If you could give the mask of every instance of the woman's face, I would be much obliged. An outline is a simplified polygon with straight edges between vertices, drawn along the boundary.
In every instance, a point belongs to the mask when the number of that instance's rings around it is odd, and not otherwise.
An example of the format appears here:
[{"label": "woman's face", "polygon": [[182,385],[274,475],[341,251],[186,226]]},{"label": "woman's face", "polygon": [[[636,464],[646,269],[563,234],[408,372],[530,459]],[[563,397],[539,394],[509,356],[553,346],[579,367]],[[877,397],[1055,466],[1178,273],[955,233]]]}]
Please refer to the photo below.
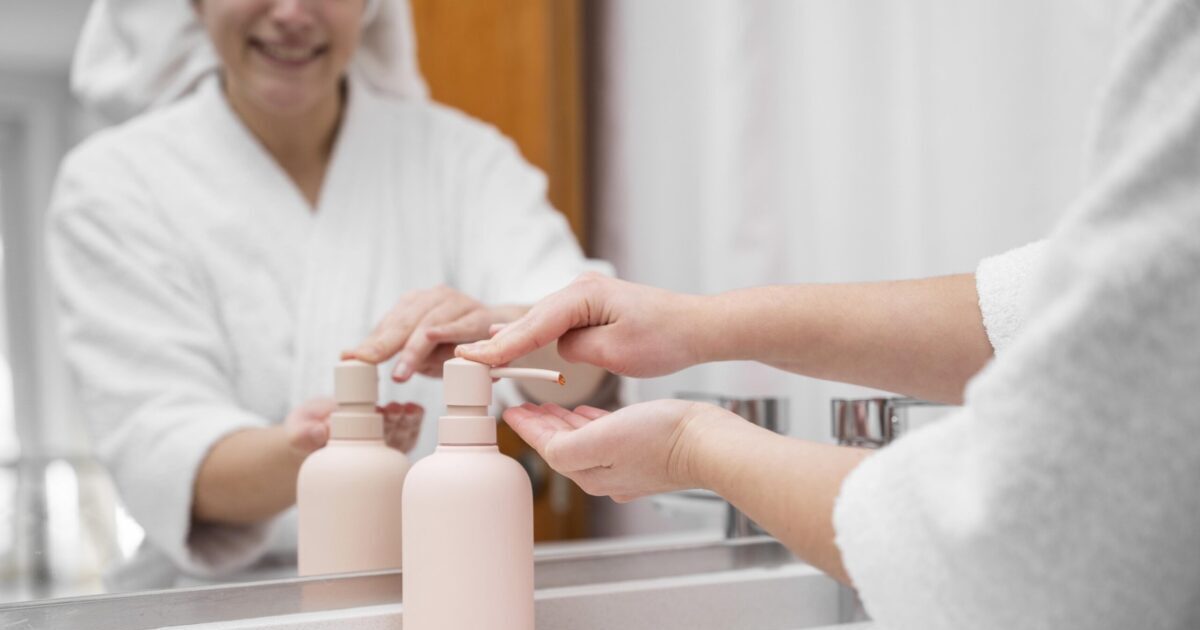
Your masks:
[{"label": "woman's face", "polygon": [[283,115],[302,113],[336,94],[345,69],[358,44],[365,0],[195,0],[195,6],[222,63],[226,88],[233,95],[269,113]]}]

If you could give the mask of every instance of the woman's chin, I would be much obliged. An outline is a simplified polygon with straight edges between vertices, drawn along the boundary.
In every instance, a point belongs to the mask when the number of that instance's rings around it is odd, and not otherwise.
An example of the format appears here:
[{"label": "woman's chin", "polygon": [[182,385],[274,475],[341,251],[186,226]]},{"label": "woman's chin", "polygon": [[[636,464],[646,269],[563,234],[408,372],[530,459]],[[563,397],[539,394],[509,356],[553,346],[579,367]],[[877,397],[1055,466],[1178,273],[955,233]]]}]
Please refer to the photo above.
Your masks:
[{"label": "woman's chin", "polygon": [[251,92],[253,101],[266,113],[279,116],[294,116],[310,111],[329,97],[335,97],[337,92],[337,83],[327,86],[319,86],[308,83],[300,84],[289,82],[272,81],[254,87]]}]

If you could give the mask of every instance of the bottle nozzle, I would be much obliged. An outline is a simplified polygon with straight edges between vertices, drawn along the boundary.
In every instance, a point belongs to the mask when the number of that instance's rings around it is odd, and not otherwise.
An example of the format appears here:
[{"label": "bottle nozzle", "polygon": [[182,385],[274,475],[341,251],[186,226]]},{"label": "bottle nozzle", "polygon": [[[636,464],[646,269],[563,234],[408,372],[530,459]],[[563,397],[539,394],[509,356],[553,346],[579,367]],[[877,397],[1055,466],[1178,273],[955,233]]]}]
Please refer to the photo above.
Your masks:
[{"label": "bottle nozzle", "polygon": [[444,399],[448,414],[439,420],[439,445],[496,444],[496,421],[486,414],[492,401],[493,378],[527,378],[545,380],[565,384],[565,377],[558,371],[530,368],[493,368],[489,365],[454,357],[443,364]]},{"label": "bottle nozzle", "polygon": [[542,380],[556,382],[560,385],[565,385],[566,381],[565,376],[560,372],[551,370],[532,368],[521,368],[503,367],[501,368],[492,368],[489,372],[492,378],[525,378]]},{"label": "bottle nozzle", "polygon": [[460,358],[453,358],[444,363],[443,374],[445,402],[448,406],[463,407],[488,407],[492,400],[492,378],[528,378],[551,381],[565,384],[565,378],[560,372],[544,369],[505,367],[497,368]]}]

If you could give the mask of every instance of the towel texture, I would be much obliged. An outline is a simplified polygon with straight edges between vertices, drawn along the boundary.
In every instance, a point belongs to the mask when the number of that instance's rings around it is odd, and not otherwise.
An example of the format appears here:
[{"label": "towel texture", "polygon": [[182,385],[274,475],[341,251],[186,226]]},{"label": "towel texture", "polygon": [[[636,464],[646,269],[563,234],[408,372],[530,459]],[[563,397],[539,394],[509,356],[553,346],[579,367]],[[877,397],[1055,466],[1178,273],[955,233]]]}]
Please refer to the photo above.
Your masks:
[{"label": "towel texture", "polygon": [[[112,122],[124,121],[148,109],[168,104],[191,92],[204,77],[217,70],[218,59],[191,3],[184,0],[95,0],[91,7],[75,52],[71,73],[72,90],[81,101],[98,111]],[[378,93],[401,98],[426,98],[428,90],[418,68],[415,37],[408,0],[370,0],[366,6],[360,44],[351,69]]]},{"label": "towel texture", "polygon": [[[870,613],[883,627],[907,629],[1200,628],[1200,425],[1200,97],[1200,1],[1160,0],[1137,7],[1102,107],[1089,183],[1046,244],[1032,275],[1024,317],[985,307],[995,297],[1020,292],[1001,283],[980,293],[993,342],[1005,349],[968,387],[965,407],[949,418],[905,438],[867,459],[845,482],[833,517],[844,562]],[[1002,265],[994,261],[983,265],[983,284]]]},{"label": "towel texture", "polygon": [[1043,256],[1045,241],[1038,241],[983,260],[976,270],[976,284],[985,331],[992,346],[997,354],[1007,347],[1024,323],[1028,306],[1029,289],[1034,273]]}]

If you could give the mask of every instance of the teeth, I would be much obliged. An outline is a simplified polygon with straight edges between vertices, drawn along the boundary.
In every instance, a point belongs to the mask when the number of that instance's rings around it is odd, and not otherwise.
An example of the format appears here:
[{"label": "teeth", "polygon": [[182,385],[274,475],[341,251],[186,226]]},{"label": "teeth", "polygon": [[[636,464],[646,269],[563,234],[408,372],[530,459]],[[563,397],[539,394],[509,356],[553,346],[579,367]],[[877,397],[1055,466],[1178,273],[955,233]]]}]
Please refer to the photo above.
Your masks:
[{"label": "teeth", "polygon": [[263,49],[269,55],[277,59],[290,62],[307,60],[315,55],[315,49],[308,48],[298,48],[278,46],[264,44]]}]

